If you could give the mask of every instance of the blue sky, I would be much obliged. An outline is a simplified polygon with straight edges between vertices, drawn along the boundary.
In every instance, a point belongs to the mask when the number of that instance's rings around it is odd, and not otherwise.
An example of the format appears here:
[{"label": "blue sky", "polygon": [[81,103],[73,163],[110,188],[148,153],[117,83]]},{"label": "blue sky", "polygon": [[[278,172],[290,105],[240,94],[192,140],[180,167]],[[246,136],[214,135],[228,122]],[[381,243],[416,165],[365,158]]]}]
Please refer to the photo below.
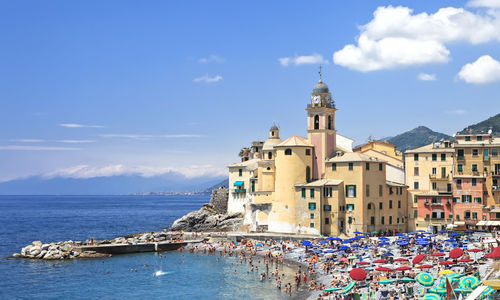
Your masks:
[{"label": "blue sky", "polygon": [[306,107],[313,86],[318,80],[318,64],[323,63],[323,78],[330,88],[338,108],[336,126],[340,133],[362,143],[370,136],[383,137],[394,135],[421,125],[449,134],[498,113],[500,88],[500,2],[493,0],[453,1],[391,1],[391,7],[384,1],[146,1],[0,1],[0,181],[33,175],[87,177],[137,173],[149,176],[172,170],[188,175],[222,175],[227,164],[236,161],[239,149],[255,139],[265,139],[274,120],[280,125],[282,139],[292,135],[306,135]]}]

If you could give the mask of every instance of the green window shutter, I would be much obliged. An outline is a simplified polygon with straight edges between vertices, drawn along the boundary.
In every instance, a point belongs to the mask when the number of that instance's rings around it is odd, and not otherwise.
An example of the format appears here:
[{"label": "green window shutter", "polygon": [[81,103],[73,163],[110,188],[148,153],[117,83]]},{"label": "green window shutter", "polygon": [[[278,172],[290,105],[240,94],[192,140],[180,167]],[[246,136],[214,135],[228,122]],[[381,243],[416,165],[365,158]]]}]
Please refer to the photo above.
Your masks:
[{"label": "green window shutter", "polygon": [[414,154],[414,161],[418,161],[419,157],[419,155],[418,154]]},{"label": "green window shutter", "polygon": [[313,228],[315,227],[315,224],[314,223],[310,223],[310,227]]},{"label": "green window shutter", "polygon": [[304,188],[301,189],[302,198],[306,198],[306,189]]},{"label": "green window shutter", "polygon": [[446,159],[446,154],[441,154],[441,161],[445,161]]},{"label": "green window shutter", "polygon": [[314,198],[314,189],[310,189],[310,198]]},{"label": "green window shutter", "polygon": [[332,163],[332,171],[336,171],[336,163]]},{"label": "green window shutter", "polygon": [[437,161],[437,154],[432,154],[432,161]]},{"label": "green window shutter", "polygon": [[414,210],[414,218],[417,218],[418,216],[418,211],[416,210]]}]

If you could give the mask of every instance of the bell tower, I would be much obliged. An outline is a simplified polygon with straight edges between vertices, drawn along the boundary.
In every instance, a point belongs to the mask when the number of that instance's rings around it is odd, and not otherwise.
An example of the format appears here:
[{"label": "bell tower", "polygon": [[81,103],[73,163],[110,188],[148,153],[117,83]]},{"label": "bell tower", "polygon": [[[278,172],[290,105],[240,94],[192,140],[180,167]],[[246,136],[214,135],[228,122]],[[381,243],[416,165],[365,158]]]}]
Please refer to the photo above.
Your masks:
[{"label": "bell tower", "polygon": [[314,87],[311,97],[311,103],[306,107],[307,115],[308,141],[314,145],[313,166],[313,179],[319,179],[324,178],[325,168],[325,162],[328,157],[335,153],[336,147],[336,140],[335,117],[336,108],[328,87],[322,80],[321,65],[319,72],[320,79]]}]

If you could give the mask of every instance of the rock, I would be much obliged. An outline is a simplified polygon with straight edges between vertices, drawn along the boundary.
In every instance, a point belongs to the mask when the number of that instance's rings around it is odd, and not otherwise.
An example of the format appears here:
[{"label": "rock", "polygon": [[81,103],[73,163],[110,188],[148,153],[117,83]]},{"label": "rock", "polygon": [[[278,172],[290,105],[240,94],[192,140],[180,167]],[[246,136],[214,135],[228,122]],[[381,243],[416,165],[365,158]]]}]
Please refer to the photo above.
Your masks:
[{"label": "rock", "polygon": [[35,256],[39,259],[43,259],[43,258],[47,252],[47,250],[42,250],[39,255]]},{"label": "rock", "polygon": [[67,252],[71,251],[72,247],[70,245],[66,244],[65,244],[59,248],[62,250],[60,251]]},{"label": "rock", "polygon": [[15,258],[21,258],[24,256],[20,253],[14,253],[12,256]]},{"label": "rock", "polygon": [[28,255],[34,257],[38,256],[41,252],[41,247],[35,246],[33,247],[29,250],[29,251]]},{"label": "rock", "polygon": [[206,204],[198,211],[191,212],[174,222],[170,229],[173,231],[181,231],[179,230],[188,231],[200,232],[207,231],[231,231],[235,230],[243,224],[243,217],[240,213],[234,214],[217,214],[210,204]]},{"label": "rock", "polygon": [[32,244],[33,246],[40,247],[42,246],[42,242],[40,241],[33,241]]},{"label": "rock", "polygon": [[50,244],[43,244],[41,247],[42,250],[48,250],[50,246]]},{"label": "rock", "polygon": [[73,257],[79,257],[80,256],[80,252],[76,251],[74,251],[71,253]]}]

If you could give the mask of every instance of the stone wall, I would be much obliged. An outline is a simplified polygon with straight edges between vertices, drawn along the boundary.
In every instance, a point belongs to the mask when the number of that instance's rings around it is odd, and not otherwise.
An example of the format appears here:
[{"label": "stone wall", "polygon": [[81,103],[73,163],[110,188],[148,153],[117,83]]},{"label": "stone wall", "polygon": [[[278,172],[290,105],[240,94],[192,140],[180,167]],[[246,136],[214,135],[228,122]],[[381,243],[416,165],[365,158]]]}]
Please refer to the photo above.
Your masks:
[{"label": "stone wall", "polygon": [[228,199],[229,195],[229,190],[226,188],[220,188],[218,189],[213,189],[212,191],[211,198],[209,203],[211,204],[218,214],[226,214],[227,212]]}]

